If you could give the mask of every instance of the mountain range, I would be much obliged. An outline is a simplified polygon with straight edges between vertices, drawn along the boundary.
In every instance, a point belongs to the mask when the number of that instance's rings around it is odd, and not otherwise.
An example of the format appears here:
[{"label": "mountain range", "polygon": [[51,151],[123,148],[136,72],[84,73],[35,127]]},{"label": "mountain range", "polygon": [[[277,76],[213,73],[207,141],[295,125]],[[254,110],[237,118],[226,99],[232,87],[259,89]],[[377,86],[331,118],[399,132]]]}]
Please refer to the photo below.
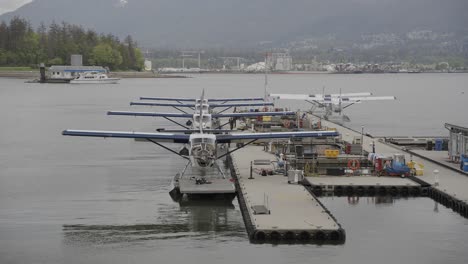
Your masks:
[{"label": "mountain range", "polygon": [[0,21],[9,21],[12,17],[17,16],[27,19],[36,27],[42,22],[49,24],[53,21],[59,23],[63,21],[72,24],[77,24],[105,33],[111,33],[120,37],[131,35],[144,47],[167,48],[244,48],[257,47],[264,43],[285,43],[315,37],[333,35],[341,39],[358,39],[364,34],[386,34],[390,33],[401,34],[415,30],[431,30],[441,32],[460,32],[466,36],[468,21],[468,0],[288,0],[118,0],[35,0],[14,11],[0,16]]}]

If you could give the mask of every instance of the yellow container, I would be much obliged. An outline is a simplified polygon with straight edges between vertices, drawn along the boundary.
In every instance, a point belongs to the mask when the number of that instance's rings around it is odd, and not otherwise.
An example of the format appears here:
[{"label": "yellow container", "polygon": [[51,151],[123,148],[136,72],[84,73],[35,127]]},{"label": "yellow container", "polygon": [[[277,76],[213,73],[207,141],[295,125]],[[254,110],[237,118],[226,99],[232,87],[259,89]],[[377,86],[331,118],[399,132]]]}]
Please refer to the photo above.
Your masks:
[{"label": "yellow container", "polygon": [[328,158],[334,158],[338,157],[339,153],[339,150],[326,149],[325,152],[325,156]]},{"label": "yellow container", "polygon": [[424,170],[421,168],[416,168],[416,176],[423,176]]},{"label": "yellow container", "polygon": [[272,118],[271,116],[264,116],[262,117],[264,122],[271,122]]}]

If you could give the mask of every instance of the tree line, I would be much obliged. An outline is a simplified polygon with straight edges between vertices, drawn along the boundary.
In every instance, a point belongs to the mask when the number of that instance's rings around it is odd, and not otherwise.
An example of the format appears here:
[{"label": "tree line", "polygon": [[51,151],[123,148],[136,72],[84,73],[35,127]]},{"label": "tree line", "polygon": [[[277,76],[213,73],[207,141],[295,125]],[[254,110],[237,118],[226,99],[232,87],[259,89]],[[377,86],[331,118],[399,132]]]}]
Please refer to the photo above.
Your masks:
[{"label": "tree line", "polygon": [[15,16],[8,24],[3,21],[0,24],[0,66],[26,66],[37,67],[38,64],[45,63],[48,65],[70,65],[71,54],[81,54],[83,57],[83,65],[96,65],[108,67],[112,70],[142,70],[144,66],[144,59],[142,54],[136,43],[129,35],[122,41],[117,37],[111,34],[99,34],[94,31],[89,29],[85,30],[81,26],[73,25],[63,22],[60,24],[53,22],[47,27],[42,23],[35,31],[27,20]]}]

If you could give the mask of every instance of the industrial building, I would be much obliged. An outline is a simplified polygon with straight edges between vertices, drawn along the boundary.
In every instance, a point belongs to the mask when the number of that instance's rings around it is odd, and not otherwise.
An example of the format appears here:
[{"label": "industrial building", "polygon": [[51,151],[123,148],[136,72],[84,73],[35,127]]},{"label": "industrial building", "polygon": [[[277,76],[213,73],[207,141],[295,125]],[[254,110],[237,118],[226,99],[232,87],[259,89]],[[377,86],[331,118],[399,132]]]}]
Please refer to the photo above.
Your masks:
[{"label": "industrial building", "polygon": [[52,65],[48,70],[48,79],[51,81],[62,81],[67,82],[77,77],[79,73],[88,72],[93,72],[106,73],[107,71],[106,69],[100,66],[82,66],[82,55],[71,55],[71,65]]},{"label": "industrial building", "polygon": [[463,165],[463,159],[466,159],[466,162],[468,162],[468,128],[447,123],[446,122],[445,126],[449,131],[450,135],[449,136],[449,143],[448,152],[450,160],[454,162],[459,162]]},{"label": "industrial building", "polygon": [[275,71],[288,71],[292,70],[292,57],[288,54],[290,53],[268,53],[266,59],[266,64],[268,69]]}]

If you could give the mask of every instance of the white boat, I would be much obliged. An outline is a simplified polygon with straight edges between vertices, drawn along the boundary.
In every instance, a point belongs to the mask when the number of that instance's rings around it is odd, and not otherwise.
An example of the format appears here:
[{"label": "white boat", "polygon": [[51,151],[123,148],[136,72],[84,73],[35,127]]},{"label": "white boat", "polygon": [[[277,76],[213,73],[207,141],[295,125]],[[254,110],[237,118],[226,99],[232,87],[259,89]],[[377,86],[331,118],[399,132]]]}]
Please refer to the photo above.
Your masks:
[{"label": "white boat", "polygon": [[117,78],[109,78],[106,74],[98,72],[83,72],[85,73],[80,73],[76,78],[71,80],[70,83],[73,84],[116,84],[121,79]]}]

